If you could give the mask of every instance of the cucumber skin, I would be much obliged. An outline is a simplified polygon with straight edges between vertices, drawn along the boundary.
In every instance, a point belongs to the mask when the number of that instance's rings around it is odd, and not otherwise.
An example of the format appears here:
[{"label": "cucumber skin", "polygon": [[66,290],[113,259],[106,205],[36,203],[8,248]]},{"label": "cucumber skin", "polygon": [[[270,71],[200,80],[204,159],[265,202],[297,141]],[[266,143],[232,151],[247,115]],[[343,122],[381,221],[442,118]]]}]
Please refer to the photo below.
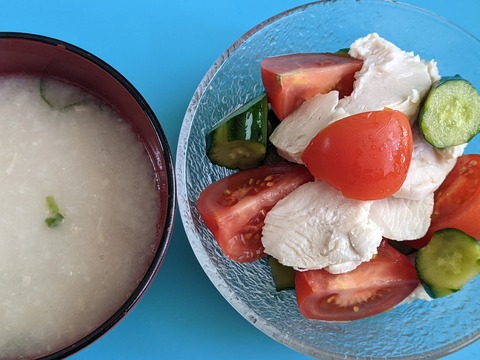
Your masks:
[{"label": "cucumber skin", "polygon": [[350,48],[343,48],[341,49],[340,49],[335,53],[341,55],[349,56],[349,54]]},{"label": "cucumber skin", "polygon": [[[439,252],[437,250],[441,244],[435,244],[435,241],[441,242],[440,240],[436,240],[432,243],[435,236],[450,236],[461,237],[450,241],[462,241],[464,242],[469,241],[473,245],[471,250],[475,250],[478,254],[476,264],[477,268],[476,270],[477,276],[480,272],[480,245],[475,238],[471,237],[460,230],[451,228],[445,228],[447,229],[437,230],[429,244],[419,250],[418,250],[415,261],[415,265],[419,278],[419,279],[425,290],[432,298],[438,298],[447,296],[461,290],[465,284],[473,278],[468,279],[458,286],[442,286],[442,284],[434,284],[430,279],[426,279],[424,272],[425,267],[429,265],[423,264],[424,260],[423,257],[428,257],[432,255],[427,252]],[[437,249],[431,248],[433,246],[437,247]],[[428,262],[427,258],[424,262]],[[458,246],[465,246],[461,244]]]},{"label": "cucumber skin", "polygon": [[457,75],[449,76],[443,76],[432,85],[432,89],[436,88],[444,84],[449,81],[454,81],[459,80],[468,82],[470,84],[467,80],[463,79],[463,77],[458,74]]},{"label": "cucumber skin", "polygon": [[444,76],[432,84],[431,88],[424,100],[419,112],[418,119],[419,127],[426,141],[436,148],[442,149],[451,146],[460,145],[464,143],[468,143],[472,138],[480,132],[480,96],[477,91],[476,104],[472,104],[472,109],[477,113],[472,117],[478,119],[476,129],[470,131],[468,136],[464,136],[461,141],[457,141],[449,143],[441,142],[432,138],[431,132],[428,128],[429,124],[425,124],[425,118],[429,116],[432,111],[430,108],[429,103],[431,97],[435,96],[435,93],[439,87],[443,86],[452,81],[460,81],[464,83],[476,92],[475,87],[467,80],[460,75],[457,75],[450,76]]},{"label": "cucumber skin", "polygon": [[270,267],[273,281],[274,282],[276,291],[279,292],[284,290],[295,289],[295,270],[291,267],[283,265],[277,261],[278,260],[271,256],[267,256],[267,260]]},{"label": "cucumber skin", "polygon": [[206,134],[206,141],[207,155],[212,163],[234,170],[252,168],[260,165],[265,158],[268,139],[268,102],[266,93],[262,93],[235,111],[228,115],[217,125]]},{"label": "cucumber skin", "polygon": [[421,282],[424,288],[427,293],[431,298],[435,299],[447,296],[455,293],[460,290],[443,288],[439,288],[431,286],[428,285],[423,282]]}]

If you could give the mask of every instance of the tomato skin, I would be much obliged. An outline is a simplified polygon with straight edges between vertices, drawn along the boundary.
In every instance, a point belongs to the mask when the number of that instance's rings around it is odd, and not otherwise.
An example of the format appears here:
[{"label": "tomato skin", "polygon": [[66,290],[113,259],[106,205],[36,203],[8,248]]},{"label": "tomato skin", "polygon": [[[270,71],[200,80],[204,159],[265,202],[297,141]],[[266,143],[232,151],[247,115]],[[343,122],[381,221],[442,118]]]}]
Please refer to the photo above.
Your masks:
[{"label": "tomato skin", "polygon": [[316,179],[325,181],[338,190],[346,197],[361,200],[375,200],[385,198],[399,190],[405,180],[411,162],[413,145],[412,132],[408,119],[402,112],[389,109],[379,111],[366,112],[350,116],[332,123],[320,131],[311,141],[302,154],[302,160]]},{"label": "tomato skin", "polygon": [[420,284],[415,268],[406,256],[402,254],[383,241],[378,250],[378,254],[371,260],[361,264],[353,271],[342,274],[331,274],[325,270],[311,270],[303,272],[296,271],[295,284],[298,307],[303,316],[310,319],[328,321],[351,321],[368,317],[388,311],[406,298]]},{"label": "tomato skin", "polygon": [[422,239],[418,240],[409,241],[405,243],[414,248],[420,248],[426,245],[437,230],[448,228],[454,228],[459,229],[478,240],[480,240],[480,227],[479,223],[480,217],[480,154],[467,154],[459,157],[454,167],[434,194],[434,206],[431,218],[431,223],[426,235]]},{"label": "tomato skin", "polygon": [[240,171],[219,180],[211,184],[201,192],[197,201],[197,208],[206,226],[210,230],[227,257],[238,262],[251,262],[265,256],[264,249],[260,239],[266,213],[282,198],[302,184],[314,179],[304,166],[296,164],[282,162],[265,165],[261,167]]},{"label": "tomato skin", "polygon": [[300,54],[292,54],[266,58],[260,63],[262,80],[272,108],[279,119],[282,120],[291,113],[303,102],[320,93],[326,93],[332,90],[338,90],[340,98],[349,94],[353,91],[354,74],[363,66],[363,61],[346,55],[327,53],[304,53]]}]

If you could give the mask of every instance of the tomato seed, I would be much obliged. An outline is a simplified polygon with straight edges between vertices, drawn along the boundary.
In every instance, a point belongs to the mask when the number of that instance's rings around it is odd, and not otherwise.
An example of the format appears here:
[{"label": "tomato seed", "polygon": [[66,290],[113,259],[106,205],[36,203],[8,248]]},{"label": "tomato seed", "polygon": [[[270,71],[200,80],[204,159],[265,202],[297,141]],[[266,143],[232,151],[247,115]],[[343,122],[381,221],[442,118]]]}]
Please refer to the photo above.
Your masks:
[{"label": "tomato seed", "polygon": [[226,206],[232,206],[237,203],[236,199],[232,197],[228,197],[224,198],[222,203]]},{"label": "tomato seed", "polygon": [[354,313],[355,312],[361,311],[360,310],[359,306],[354,306],[353,309]]}]

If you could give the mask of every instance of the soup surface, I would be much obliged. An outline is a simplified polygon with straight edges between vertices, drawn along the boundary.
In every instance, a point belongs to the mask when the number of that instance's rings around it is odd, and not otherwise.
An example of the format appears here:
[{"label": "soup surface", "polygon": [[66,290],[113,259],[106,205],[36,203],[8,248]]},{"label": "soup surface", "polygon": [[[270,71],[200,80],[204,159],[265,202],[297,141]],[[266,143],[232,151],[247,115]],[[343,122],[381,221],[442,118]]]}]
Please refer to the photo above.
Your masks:
[{"label": "soup surface", "polygon": [[[74,342],[90,332],[110,317],[132,292],[145,273],[157,247],[155,239],[159,213],[159,197],[152,165],[143,146],[128,124],[107,106],[78,89],[54,80],[17,75],[0,77],[0,184],[1,190],[0,215],[0,359],[45,355]],[[46,197],[55,200],[58,210],[47,204]],[[45,219],[53,217],[57,220],[49,227]]]}]

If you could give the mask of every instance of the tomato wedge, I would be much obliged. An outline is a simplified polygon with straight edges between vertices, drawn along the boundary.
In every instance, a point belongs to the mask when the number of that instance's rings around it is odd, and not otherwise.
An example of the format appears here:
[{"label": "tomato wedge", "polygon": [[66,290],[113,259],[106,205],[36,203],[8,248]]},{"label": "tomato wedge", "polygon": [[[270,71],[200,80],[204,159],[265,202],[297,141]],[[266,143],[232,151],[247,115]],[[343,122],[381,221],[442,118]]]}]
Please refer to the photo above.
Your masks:
[{"label": "tomato wedge", "polygon": [[210,230],[227,257],[238,262],[251,262],[265,256],[264,249],[260,239],[266,213],[282,198],[302,184],[314,179],[304,166],[290,163],[273,163],[261,167],[240,171],[213,183],[202,191],[197,202],[197,208],[208,229]]},{"label": "tomato wedge", "polygon": [[426,245],[437,230],[448,228],[455,228],[461,230],[477,240],[480,240],[480,228],[479,224],[480,216],[480,154],[467,154],[459,157],[454,167],[434,194],[434,207],[431,219],[431,223],[426,235],[421,240],[408,241],[407,244],[414,248],[420,248]]},{"label": "tomato wedge", "polygon": [[408,119],[402,112],[389,109],[360,113],[337,121],[327,126],[314,137],[302,154],[302,160],[316,179],[325,181],[338,190],[346,197],[361,200],[375,200],[385,198],[399,190],[405,180],[411,160],[413,144],[411,128]]},{"label": "tomato wedge", "polygon": [[405,299],[420,283],[415,269],[407,257],[396,250],[384,241],[378,248],[378,254],[371,260],[360,265],[353,271],[342,274],[331,274],[325,270],[311,270],[303,272],[296,272],[295,282],[297,301],[301,314],[305,317],[310,319],[328,321],[349,321],[361,319],[387,311]]},{"label": "tomato wedge", "polygon": [[348,95],[353,91],[354,74],[363,66],[363,61],[343,54],[323,53],[304,53],[300,54],[292,54],[266,58],[260,63],[262,80],[270,103],[277,117],[282,120],[291,113],[303,102],[320,93],[326,93],[332,90],[338,90],[340,97]]}]

